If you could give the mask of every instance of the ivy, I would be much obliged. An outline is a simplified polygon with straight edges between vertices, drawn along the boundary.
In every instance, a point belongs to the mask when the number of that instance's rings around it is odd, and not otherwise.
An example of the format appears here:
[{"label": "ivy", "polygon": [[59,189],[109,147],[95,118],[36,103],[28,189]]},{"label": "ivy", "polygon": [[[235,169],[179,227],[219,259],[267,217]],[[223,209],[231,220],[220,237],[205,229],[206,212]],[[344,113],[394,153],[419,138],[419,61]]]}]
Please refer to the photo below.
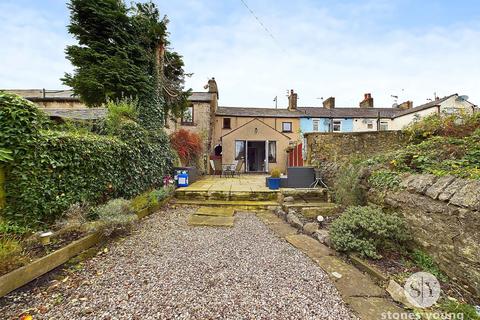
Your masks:
[{"label": "ivy", "polygon": [[[15,151],[10,162],[5,165],[6,176],[5,185],[7,205],[3,212],[6,218],[22,225],[35,226],[55,221],[73,203],[84,203],[99,204],[113,198],[130,198],[146,190],[163,185],[163,177],[171,171],[174,155],[169,143],[169,137],[162,131],[148,131],[133,120],[124,120],[116,128],[118,135],[100,135],[83,131],[60,131],[49,129],[41,129],[40,122],[35,116],[43,117],[36,108],[25,116],[27,120],[9,122],[10,126],[1,128],[0,132],[4,137],[11,132],[20,132],[24,139],[8,145]],[[0,109],[0,114],[15,114],[17,109],[29,108],[29,104],[26,100],[9,97],[8,101],[16,101],[12,104],[4,104]]]}]

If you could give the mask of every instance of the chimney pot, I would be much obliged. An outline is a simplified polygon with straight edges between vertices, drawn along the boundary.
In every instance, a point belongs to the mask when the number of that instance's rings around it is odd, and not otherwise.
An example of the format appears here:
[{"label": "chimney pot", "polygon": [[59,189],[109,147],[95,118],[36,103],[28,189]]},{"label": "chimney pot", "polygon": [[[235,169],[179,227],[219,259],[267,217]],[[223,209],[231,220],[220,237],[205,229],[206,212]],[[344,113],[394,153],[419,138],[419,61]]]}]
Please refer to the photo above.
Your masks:
[{"label": "chimney pot", "polygon": [[364,96],[364,100],[360,102],[359,106],[361,107],[359,108],[372,108],[374,107],[374,103],[373,99],[371,95],[371,93],[365,93]]}]

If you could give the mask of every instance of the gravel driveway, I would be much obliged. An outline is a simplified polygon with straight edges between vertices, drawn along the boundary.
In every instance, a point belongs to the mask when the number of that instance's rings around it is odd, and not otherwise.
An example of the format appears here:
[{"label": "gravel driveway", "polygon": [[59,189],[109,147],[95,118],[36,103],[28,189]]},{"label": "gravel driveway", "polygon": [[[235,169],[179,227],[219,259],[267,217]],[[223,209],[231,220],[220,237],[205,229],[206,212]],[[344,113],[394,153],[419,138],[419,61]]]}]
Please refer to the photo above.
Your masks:
[{"label": "gravel driveway", "polygon": [[17,319],[21,313],[28,309],[35,319],[245,319],[357,319],[346,306],[324,272],[299,251],[275,235],[251,213],[237,213],[234,228],[187,227],[185,220],[187,214],[193,212],[194,208],[177,208],[158,213],[143,220],[131,235],[109,245],[109,251],[85,262],[81,270],[70,273],[67,277],[50,282],[27,292],[16,292],[0,300],[0,319]]}]

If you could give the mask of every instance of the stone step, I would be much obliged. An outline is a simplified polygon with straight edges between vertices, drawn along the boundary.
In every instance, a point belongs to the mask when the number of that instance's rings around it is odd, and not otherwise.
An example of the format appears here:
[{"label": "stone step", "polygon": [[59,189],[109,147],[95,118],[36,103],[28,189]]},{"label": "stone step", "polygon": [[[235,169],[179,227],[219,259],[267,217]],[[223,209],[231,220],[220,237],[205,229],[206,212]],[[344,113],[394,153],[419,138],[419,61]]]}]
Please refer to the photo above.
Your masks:
[{"label": "stone step", "polygon": [[281,190],[281,192],[284,197],[293,197],[295,201],[306,201],[310,200],[315,201],[328,201],[328,193],[327,189],[321,188],[286,188]]},{"label": "stone step", "polygon": [[266,190],[254,191],[233,191],[213,190],[196,190],[189,188],[184,189],[180,188],[175,191],[175,196],[177,199],[190,200],[211,200],[234,201],[269,201],[278,199],[279,192],[275,191]]},{"label": "stone step", "polygon": [[255,210],[253,211],[272,209],[280,207],[279,203],[275,201],[237,201],[215,200],[199,200],[191,199],[193,200],[178,199],[174,199],[172,202],[177,205],[188,205],[206,207],[213,207],[232,208],[235,210]]},{"label": "stone step", "polygon": [[315,218],[319,215],[326,216],[330,216],[336,214],[340,208],[335,203],[323,202],[293,202],[291,203],[284,203],[282,206],[285,212],[288,212],[291,208],[297,212],[302,215],[306,218]]}]

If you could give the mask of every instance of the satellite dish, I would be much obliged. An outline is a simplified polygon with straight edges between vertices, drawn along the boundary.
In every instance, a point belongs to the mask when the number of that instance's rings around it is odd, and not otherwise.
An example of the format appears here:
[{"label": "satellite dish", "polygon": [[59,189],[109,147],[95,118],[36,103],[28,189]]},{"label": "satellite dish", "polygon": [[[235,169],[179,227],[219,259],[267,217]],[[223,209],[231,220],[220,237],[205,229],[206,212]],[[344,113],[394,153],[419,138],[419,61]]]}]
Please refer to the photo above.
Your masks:
[{"label": "satellite dish", "polygon": [[469,98],[470,97],[466,95],[462,95],[458,97],[457,96],[456,101],[467,101]]}]

